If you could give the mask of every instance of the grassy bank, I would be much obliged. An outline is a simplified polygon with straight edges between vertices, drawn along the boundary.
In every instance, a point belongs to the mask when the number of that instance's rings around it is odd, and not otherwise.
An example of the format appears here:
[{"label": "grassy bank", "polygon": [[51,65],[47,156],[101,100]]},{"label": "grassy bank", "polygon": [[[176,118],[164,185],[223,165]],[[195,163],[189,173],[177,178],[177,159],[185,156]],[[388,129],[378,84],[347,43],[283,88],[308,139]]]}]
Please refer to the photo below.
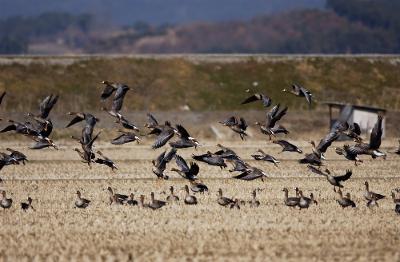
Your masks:
[{"label": "grassy bank", "polygon": [[176,110],[186,104],[194,111],[256,109],[257,105],[240,106],[240,102],[246,95],[243,90],[250,88],[255,91],[261,91],[271,96],[275,101],[287,104],[293,108],[304,109],[306,105],[303,101],[280,92],[294,82],[302,84],[310,89],[318,100],[336,100],[384,107],[390,110],[398,110],[400,106],[400,94],[398,85],[400,81],[400,58],[387,56],[356,57],[314,56],[301,57],[297,56],[259,56],[248,57],[244,56],[224,57],[189,56],[153,57],[116,57],[29,57],[25,58],[5,57],[0,59],[0,90],[6,90],[9,94],[2,107],[12,111],[27,111],[35,109],[40,98],[50,93],[56,93],[62,95],[56,110],[62,112],[73,110],[98,110],[101,106],[98,98],[101,88],[100,81],[107,80],[123,82],[136,89],[127,96],[125,106],[126,110]]}]

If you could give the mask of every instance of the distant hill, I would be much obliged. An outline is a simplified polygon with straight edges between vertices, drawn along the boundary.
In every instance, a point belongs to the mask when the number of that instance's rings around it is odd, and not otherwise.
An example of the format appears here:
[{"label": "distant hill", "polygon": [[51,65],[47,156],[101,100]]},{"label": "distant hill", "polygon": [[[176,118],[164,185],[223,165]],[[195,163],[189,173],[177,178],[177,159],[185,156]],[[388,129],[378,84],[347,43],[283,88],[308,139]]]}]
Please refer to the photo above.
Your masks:
[{"label": "distant hill", "polygon": [[0,0],[0,19],[7,18],[13,16],[36,16],[46,12],[65,12],[73,14],[77,14],[88,13],[98,17],[103,21],[114,23],[121,25],[129,25],[138,21],[142,21],[152,24],[161,24],[165,23],[172,24],[187,22],[202,21],[222,21],[248,19],[260,14],[269,14],[296,9],[311,8],[323,8],[325,4],[325,0],[70,0],[66,1],[50,0]]}]

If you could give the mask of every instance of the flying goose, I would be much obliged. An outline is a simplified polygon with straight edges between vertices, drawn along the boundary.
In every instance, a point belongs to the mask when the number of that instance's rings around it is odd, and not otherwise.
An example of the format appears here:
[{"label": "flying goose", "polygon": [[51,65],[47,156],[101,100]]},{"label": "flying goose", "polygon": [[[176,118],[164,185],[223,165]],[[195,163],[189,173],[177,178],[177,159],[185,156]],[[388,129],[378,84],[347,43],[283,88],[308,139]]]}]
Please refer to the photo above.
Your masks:
[{"label": "flying goose", "polygon": [[312,103],[312,99],[313,99],[312,93],[303,87],[299,85],[295,84],[292,84],[291,89],[291,90],[284,89],[281,91],[285,92],[289,92],[295,95],[296,96],[300,97],[304,97],[309,105],[313,104]]},{"label": "flying goose", "polygon": [[76,208],[80,208],[85,209],[89,205],[91,201],[87,199],[83,198],[82,199],[81,192],[79,190],[76,192],[77,196],[77,200],[75,202],[75,206]]},{"label": "flying goose", "polygon": [[[287,188],[283,188],[284,196],[284,201],[285,205],[291,207],[295,207],[299,205],[300,198],[298,197],[288,197],[288,190]],[[296,193],[297,195],[297,192]]]},{"label": "flying goose", "polygon": [[144,126],[147,128],[151,129],[152,131],[155,127],[156,128],[159,126],[158,122],[154,116],[150,113],[147,113],[147,122]]},{"label": "flying goose", "polygon": [[156,140],[152,146],[153,149],[155,149],[159,148],[163,146],[174,136],[175,132],[175,130],[171,125],[169,121],[166,121],[164,125],[161,125],[153,129],[149,134],[153,134],[157,135],[157,136]]},{"label": "flying goose", "polygon": [[184,203],[188,205],[196,205],[197,203],[197,198],[194,196],[189,194],[189,189],[188,185],[185,185],[184,190],[185,190],[185,194]]},{"label": "flying goose", "polygon": [[4,98],[6,94],[6,93],[7,92],[3,91],[0,96],[0,105],[1,105]]},{"label": "flying goose", "polygon": [[93,161],[96,163],[100,164],[105,165],[111,168],[113,172],[118,169],[114,162],[112,160],[105,156],[103,154],[101,151],[97,151],[97,154],[101,156],[103,158],[97,158]]},{"label": "flying goose", "polygon": [[0,207],[2,207],[4,209],[8,209],[12,206],[13,200],[11,198],[7,198],[6,195],[6,191],[2,190],[4,191],[1,191],[0,196],[1,197],[0,200]]},{"label": "flying goose", "polygon": [[233,167],[233,169],[230,169],[229,172],[245,172],[250,166],[242,160],[240,158],[237,158],[233,159],[227,159],[227,161],[231,163]]},{"label": "flying goose", "polygon": [[235,132],[238,133],[241,139],[244,140],[244,137],[247,136],[247,133],[245,132],[248,126],[244,118],[240,117],[239,122],[236,117],[233,116],[223,121],[218,122],[223,125],[228,127]]},{"label": "flying goose", "polygon": [[336,148],[335,150],[338,155],[342,155],[347,159],[351,161],[354,161],[355,166],[357,166],[360,161],[360,163],[364,162],[358,157],[357,151],[353,149],[353,148],[348,145],[344,145],[343,148]]},{"label": "flying goose", "polygon": [[121,114],[119,112],[117,120],[114,122],[121,124],[123,128],[136,131],[140,131],[138,127],[132,122],[127,119]]},{"label": "flying goose", "polygon": [[263,177],[267,177],[267,174],[263,171],[262,170],[255,167],[248,167],[244,172],[232,178],[236,179],[248,181],[249,181],[257,179],[261,179],[263,182]]},{"label": "flying goose", "polygon": [[179,168],[180,169],[173,168],[170,170],[176,172],[181,176],[186,179],[191,180],[196,180],[199,172],[199,167],[196,163],[192,162],[190,164],[190,169],[186,162],[181,156],[177,155],[175,155],[176,163]]},{"label": "flying goose", "polygon": [[321,154],[316,152],[312,152],[312,153],[307,154],[301,159],[297,161],[301,164],[307,164],[312,165],[319,166],[323,165],[322,160],[322,156]]},{"label": "flying goose", "polygon": [[179,137],[180,137],[177,141],[171,142],[169,143],[171,147],[176,148],[186,148],[193,147],[197,148],[197,147],[199,144],[199,142],[195,139],[189,135],[188,131],[181,125],[176,125],[176,129]]},{"label": "flying goose", "polygon": [[114,138],[111,142],[111,144],[116,145],[120,145],[133,142],[136,141],[139,145],[140,140],[141,140],[135,133],[131,132],[127,132],[120,130],[118,131],[121,133],[118,137]]},{"label": "flying goose", "polygon": [[350,193],[347,193],[345,197],[344,197],[342,192],[340,188],[336,191],[334,187],[334,192],[337,192],[337,193],[339,197],[337,200],[338,204],[343,208],[350,207],[355,208],[356,206],[355,202],[351,200]]},{"label": "flying goose", "polygon": [[166,202],[165,201],[157,200],[154,198],[154,192],[151,192],[151,203],[147,206],[153,210],[159,209],[166,205]]},{"label": "flying goose", "polygon": [[164,172],[166,168],[167,163],[168,163],[175,157],[177,150],[173,148],[167,153],[165,151],[158,156],[155,160],[152,160],[153,168],[152,167],[152,172],[160,179],[164,179],[166,180],[170,178],[166,175],[164,175]]},{"label": "flying goose", "polygon": [[280,110],[280,104],[277,104],[267,113],[266,118],[265,124],[262,124],[259,122],[254,123],[259,126],[262,133],[269,136],[269,137],[271,141],[271,137],[277,135],[275,134],[281,133],[288,134],[289,132],[282,126],[276,126],[276,123],[287,113],[288,107],[283,108],[285,109]]},{"label": "flying goose", "polygon": [[271,98],[263,94],[257,93],[249,97],[241,103],[242,105],[245,104],[257,101],[261,101],[264,107],[268,107],[270,106],[272,102]]},{"label": "flying goose", "polygon": [[52,109],[57,102],[59,97],[58,95],[54,96],[52,94],[44,98],[44,100],[40,103],[39,108],[40,112],[38,115],[28,114],[30,116],[35,116],[41,119],[47,119]]},{"label": "flying goose", "polygon": [[277,160],[277,159],[270,155],[266,154],[263,150],[259,149],[258,148],[257,153],[261,153],[259,154],[255,154],[251,155],[255,160],[260,161],[265,161],[273,163],[277,168],[278,166],[277,164],[281,162]]},{"label": "flying goose", "polygon": [[192,158],[198,161],[206,163],[213,166],[217,166],[221,168],[220,169],[226,168],[227,166],[222,157],[214,154],[209,151],[205,154],[199,155],[192,155]]},{"label": "flying goose", "polygon": [[386,158],[386,154],[378,150],[381,144],[381,140],[383,131],[382,126],[383,117],[382,115],[378,115],[378,119],[370,135],[370,141],[367,145],[367,143],[363,143],[361,142],[349,147],[348,151],[350,151],[352,155],[353,154],[358,155],[371,155],[372,158],[382,157]]},{"label": "flying goose", "polygon": [[217,147],[220,149],[214,153],[214,154],[219,156],[225,159],[237,159],[239,158],[237,154],[231,149],[220,144],[217,144]]},{"label": "flying goose", "polygon": [[345,175],[339,176],[332,176],[329,170],[327,169],[326,168],[326,172],[324,172],[310,165],[307,165],[308,169],[312,172],[319,175],[324,176],[326,177],[328,182],[336,188],[335,187],[343,188],[343,185],[340,183],[349,179],[352,175],[352,171],[347,169]]},{"label": "flying goose", "polygon": [[[116,117],[117,119],[121,119],[121,116],[120,111],[122,108],[123,102],[126,94],[130,89],[127,85],[123,84],[114,84],[114,87],[116,87],[114,96],[111,108],[111,110],[104,110],[106,111],[112,116]],[[107,99],[110,95],[111,97],[112,92],[106,97]]]},{"label": "flying goose", "polygon": [[321,139],[317,147],[314,141],[309,142],[312,144],[313,148],[313,152],[318,156],[320,156],[320,158],[325,159],[324,155],[329,147],[333,144],[332,143],[338,139],[340,135],[340,133],[338,130],[334,130],[330,132],[325,136],[325,137]]},{"label": "flying goose", "polygon": [[9,156],[19,163],[20,162],[22,162],[24,166],[25,165],[25,161],[29,161],[28,160],[25,154],[22,153],[18,151],[14,150],[10,148],[6,148],[7,151],[11,152],[11,154]]},{"label": "flying goose", "polygon": [[179,197],[174,194],[174,187],[172,186],[170,186],[170,195],[167,196],[166,200],[170,203],[174,202],[178,202],[179,201]]},{"label": "flying goose", "polygon": [[298,148],[298,147],[293,144],[289,143],[288,141],[282,140],[274,140],[273,143],[280,145],[282,147],[282,151],[281,152],[287,151],[289,152],[293,152],[302,153],[302,150]]},{"label": "flying goose", "polygon": [[32,205],[32,201],[33,201],[31,197],[28,197],[27,202],[21,202],[21,209],[26,212],[27,210],[31,208],[34,212],[35,210]]},{"label": "flying goose", "polygon": [[218,196],[217,203],[222,206],[226,207],[234,202],[231,198],[225,197],[224,198],[222,190],[220,187],[218,191]]}]

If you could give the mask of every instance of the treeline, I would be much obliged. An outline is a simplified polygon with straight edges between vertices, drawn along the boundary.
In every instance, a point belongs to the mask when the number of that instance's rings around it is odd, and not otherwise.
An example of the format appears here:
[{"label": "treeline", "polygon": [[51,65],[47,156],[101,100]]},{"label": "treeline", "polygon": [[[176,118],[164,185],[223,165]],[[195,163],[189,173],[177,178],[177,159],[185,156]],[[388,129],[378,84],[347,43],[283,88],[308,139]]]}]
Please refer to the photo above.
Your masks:
[{"label": "treeline", "polygon": [[45,48],[37,49],[39,53],[46,52],[48,46],[52,46],[52,52],[71,53],[78,51],[82,53],[400,53],[400,16],[396,15],[400,7],[400,1],[386,0],[327,0],[327,10],[298,10],[281,14],[260,16],[247,21],[237,21],[213,23],[195,23],[180,25],[166,25],[156,26],[143,22],[138,22],[131,26],[118,27],[108,26],[99,26],[98,21],[91,15],[74,15],[62,13],[48,13],[34,18],[15,17],[0,21],[0,53],[7,54],[14,54],[31,52],[31,46],[35,44],[44,44]]},{"label": "treeline", "polygon": [[65,34],[66,30],[70,29],[86,33],[91,29],[91,25],[93,25],[93,17],[87,14],[79,15],[73,15],[65,13],[46,13],[36,17],[14,17],[3,20],[0,20],[0,53],[7,54],[13,54],[26,53],[28,50],[28,44],[38,39],[51,41],[55,36]]}]

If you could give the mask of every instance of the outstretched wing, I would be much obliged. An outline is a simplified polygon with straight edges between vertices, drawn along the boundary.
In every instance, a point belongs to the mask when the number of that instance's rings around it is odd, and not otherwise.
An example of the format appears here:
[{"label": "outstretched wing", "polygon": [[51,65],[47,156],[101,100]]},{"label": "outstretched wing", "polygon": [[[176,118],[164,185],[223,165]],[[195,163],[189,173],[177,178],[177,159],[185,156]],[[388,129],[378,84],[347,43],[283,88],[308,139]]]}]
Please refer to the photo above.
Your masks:
[{"label": "outstretched wing", "polygon": [[327,175],[320,170],[311,165],[307,165],[308,169],[312,172],[319,175],[325,176]]},{"label": "outstretched wing", "polygon": [[190,170],[186,162],[181,156],[177,155],[175,155],[176,163],[181,170],[181,171],[185,173],[190,171],[188,170]]},{"label": "outstretched wing", "polygon": [[249,97],[240,104],[245,104],[257,101],[262,99],[262,95],[260,94],[255,94]]},{"label": "outstretched wing", "polygon": [[182,138],[186,138],[186,139],[190,137],[190,136],[186,129],[181,125],[176,125],[178,131],[181,137]]},{"label": "outstretched wing", "polygon": [[158,136],[155,142],[152,147],[154,149],[159,148],[165,145],[174,135],[174,131],[171,129],[164,129]]},{"label": "outstretched wing", "polygon": [[49,95],[44,99],[40,105],[40,117],[44,119],[45,119],[49,116],[50,112],[54,106],[57,102],[59,97],[57,94],[57,96]]},{"label": "outstretched wing", "polygon": [[196,163],[192,162],[191,163],[189,172],[191,176],[196,176],[199,172],[199,167]]},{"label": "outstretched wing", "polygon": [[336,180],[341,181],[345,181],[349,179],[352,175],[352,171],[350,170],[346,170],[346,171],[345,175],[341,176],[339,176],[335,177]]},{"label": "outstretched wing", "polygon": [[382,126],[383,116],[379,115],[378,118],[377,122],[372,130],[370,137],[370,144],[369,142],[370,149],[376,150],[379,149],[379,148],[381,144],[381,140],[383,131]]},{"label": "outstretched wing", "polygon": [[220,122],[222,124],[228,126],[233,126],[238,124],[236,117],[233,116],[229,118]]}]

